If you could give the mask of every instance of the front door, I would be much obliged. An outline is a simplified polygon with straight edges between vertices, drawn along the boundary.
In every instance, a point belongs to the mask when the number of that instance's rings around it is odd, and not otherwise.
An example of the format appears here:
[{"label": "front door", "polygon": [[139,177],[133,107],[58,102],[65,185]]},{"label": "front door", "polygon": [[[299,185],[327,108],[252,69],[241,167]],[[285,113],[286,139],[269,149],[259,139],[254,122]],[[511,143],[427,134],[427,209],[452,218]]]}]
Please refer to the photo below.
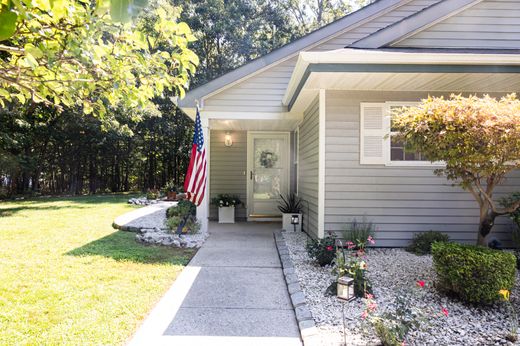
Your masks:
[{"label": "front door", "polygon": [[248,215],[248,220],[270,220],[280,218],[281,214],[278,209],[278,205],[280,201],[280,194],[286,194],[289,192],[290,142],[288,132],[248,132],[248,199],[247,203]]}]

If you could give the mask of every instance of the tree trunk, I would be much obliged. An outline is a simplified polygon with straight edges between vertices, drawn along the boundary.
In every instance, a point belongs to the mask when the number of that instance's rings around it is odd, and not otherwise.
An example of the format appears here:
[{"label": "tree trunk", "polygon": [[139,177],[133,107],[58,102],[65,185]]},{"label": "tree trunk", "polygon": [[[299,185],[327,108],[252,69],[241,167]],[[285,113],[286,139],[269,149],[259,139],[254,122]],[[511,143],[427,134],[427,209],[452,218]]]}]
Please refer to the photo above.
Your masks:
[{"label": "tree trunk", "polygon": [[477,244],[483,246],[488,246],[486,239],[492,229],[494,225],[495,219],[498,215],[498,214],[492,211],[490,207],[489,203],[483,203],[480,209],[480,219],[478,237]]}]

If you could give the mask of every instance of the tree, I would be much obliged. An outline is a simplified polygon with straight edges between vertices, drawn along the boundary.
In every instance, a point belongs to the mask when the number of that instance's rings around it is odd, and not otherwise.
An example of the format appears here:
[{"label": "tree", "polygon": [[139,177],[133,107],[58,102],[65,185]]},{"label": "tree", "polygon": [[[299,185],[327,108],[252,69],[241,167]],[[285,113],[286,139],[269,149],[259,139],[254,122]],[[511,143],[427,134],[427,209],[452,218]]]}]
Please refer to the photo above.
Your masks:
[{"label": "tree", "polygon": [[[190,72],[194,73],[199,58],[188,47],[189,43],[196,40],[187,24],[178,21],[180,10],[163,0],[154,2],[133,21],[127,23],[111,20],[115,13],[118,20],[127,19],[126,11],[113,11],[117,4],[131,2],[118,0],[92,2],[88,0],[55,0],[51,1],[9,0],[0,0],[0,42],[0,77],[0,106],[15,99],[22,104],[33,102],[62,107],[80,106],[84,113],[106,114],[107,106],[145,107],[153,97],[162,95],[165,90],[174,90],[179,96],[183,96]],[[145,27],[149,22],[146,17],[153,17],[155,35],[148,35]],[[168,50],[159,49],[168,45]]]},{"label": "tree", "polygon": [[288,15],[279,2],[266,0],[199,0],[185,1],[173,0],[177,5],[182,7],[181,19],[189,25],[197,39],[193,44],[192,49],[202,58],[192,85],[200,85],[233,69],[265,54],[297,37],[295,29]]},{"label": "tree", "polygon": [[340,0],[284,0],[283,5],[289,12],[300,34],[305,34],[311,31],[319,28],[346,15],[351,12],[360,8],[374,1],[372,0],[352,0],[348,1]]},{"label": "tree", "polygon": [[480,220],[477,244],[486,245],[485,238],[490,232],[497,216],[508,214],[520,208],[520,200],[504,208],[499,208],[493,198],[494,188],[505,180],[508,173],[520,167],[520,102],[514,93],[498,100],[487,95],[483,97],[454,95],[447,99],[440,97],[430,97],[417,106],[401,109],[392,118],[392,126],[410,149],[419,151],[433,162],[442,161],[446,164],[444,168],[436,170],[437,174],[445,176],[472,194],[480,206]]}]

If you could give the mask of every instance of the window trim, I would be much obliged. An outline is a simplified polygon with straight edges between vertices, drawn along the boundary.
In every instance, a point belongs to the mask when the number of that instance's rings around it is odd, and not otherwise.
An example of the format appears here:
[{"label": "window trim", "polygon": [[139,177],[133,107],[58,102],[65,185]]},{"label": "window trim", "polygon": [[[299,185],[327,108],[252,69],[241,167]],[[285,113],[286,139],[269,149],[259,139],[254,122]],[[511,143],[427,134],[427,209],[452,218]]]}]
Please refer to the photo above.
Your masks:
[{"label": "window trim", "polygon": [[431,162],[431,161],[408,160],[394,161],[391,160],[391,114],[390,110],[392,106],[398,106],[402,107],[415,106],[421,102],[415,101],[387,101],[383,103],[385,106],[384,110],[386,121],[387,129],[384,131],[388,134],[384,140],[385,160],[385,166],[394,167],[444,167],[445,163],[442,161]]}]

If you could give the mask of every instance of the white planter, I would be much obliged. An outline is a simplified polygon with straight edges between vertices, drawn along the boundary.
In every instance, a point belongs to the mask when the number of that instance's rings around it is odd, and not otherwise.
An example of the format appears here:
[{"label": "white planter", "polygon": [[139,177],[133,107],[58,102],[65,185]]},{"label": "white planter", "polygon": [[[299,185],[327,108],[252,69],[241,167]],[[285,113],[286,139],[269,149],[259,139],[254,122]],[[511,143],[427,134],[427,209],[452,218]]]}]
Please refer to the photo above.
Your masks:
[{"label": "white planter", "polygon": [[[300,213],[284,213],[282,214],[283,228],[287,231],[292,231],[296,230],[297,231],[301,231],[302,218],[302,214]],[[293,215],[298,215],[299,219],[299,224],[295,225],[291,224],[291,219]]]},{"label": "white planter", "polygon": [[219,223],[235,223],[235,206],[231,206],[229,207],[219,207],[218,210],[219,219]]}]

